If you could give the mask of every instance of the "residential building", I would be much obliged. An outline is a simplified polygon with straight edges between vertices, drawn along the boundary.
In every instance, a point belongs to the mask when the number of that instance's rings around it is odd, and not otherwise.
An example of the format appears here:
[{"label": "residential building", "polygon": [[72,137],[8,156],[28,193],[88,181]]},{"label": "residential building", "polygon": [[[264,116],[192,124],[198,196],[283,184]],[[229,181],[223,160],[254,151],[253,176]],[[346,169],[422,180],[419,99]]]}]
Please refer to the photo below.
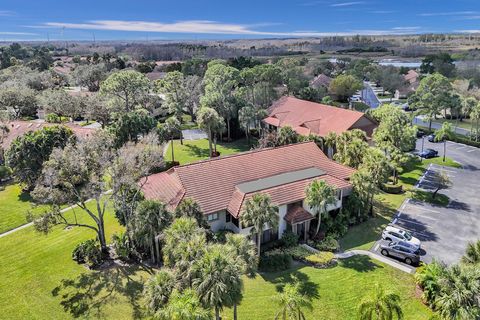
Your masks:
[{"label": "residential building", "polygon": [[289,96],[284,96],[272,104],[268,110],[269,116],[262,121],[268,129],[272,130],[286,126],[292,127],[298,134],[306,136],[313,134],[323,137],[332,132],[339,134],[349,130],[358,129],[365,131],[367,137],[371,137],[375,128],[377,127],[377,123],[362,112],[322,104],[308,101]]},{"label": "residential building", "polygon": [[300,235],[303,239],[307,239],[311,221],[315,219],[314,214],[305,202],[305,190],[309,183],[318,179],[323,180],[337,189],[338,201],[327,209],[336,210],[342,206],[343,199],[351,193],[352,186],[349,179],[354,170],[328,159],[314,142],[306,142],[281,147],[261,149],[224,157],[221,157],[172,168],[167,171],[149,176],[140,182],[146,199],[161,200],[173,211],[184,198],[192,198],[200,207],[213,231],[226,229],[237,233],[248,234],[252,228],[241,224],[242,214],[246,201],[258,192],[269,195],[273,204],[278,205],[278,228],[268,228],[261,237],[264,243],[278,238],[288,229]]},{"label": "residential building", "polygon": [[317,89],[321,87],[328,89],[330,84],[332,80],[333,79],[323,74],[320,74],[314,78],[310,83],[310,86],[313,88]]},{"label": "residential building", "polygon": [[414,70],[409,70],[404,76],[405,84],[404,86],[396,90],[394,96],[397,99],[403,99],[407,98],[409,94],[413,92],[418,88],[419,82],[419,74]]}]

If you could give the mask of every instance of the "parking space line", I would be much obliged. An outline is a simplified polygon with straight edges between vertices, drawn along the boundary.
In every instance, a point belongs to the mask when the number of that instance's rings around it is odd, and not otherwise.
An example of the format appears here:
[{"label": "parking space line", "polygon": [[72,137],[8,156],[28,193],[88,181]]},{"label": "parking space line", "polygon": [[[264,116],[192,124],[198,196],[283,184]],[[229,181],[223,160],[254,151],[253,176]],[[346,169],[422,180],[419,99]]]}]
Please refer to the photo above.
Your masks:
[{"label": "parking space line", "polygon": [[377,251],[379,247],[379,244],[377,243],[374,248],[374,251]]},{"label": "parking space line", "polygon": [[468,153],[476,151],[476,149],[471,149],[465,152],[467,152]]},{"label": "parking space line", "polygon": [[434,210],[426,208],[425,208],[418,206],[413,206],[422,210],[424,210],[429,211],[435,213],[441,213],[438,211]]},{"label": "parking space line", "polygon": [[464,146],[460,147],[454,149],[456,150],[461,150],[467,148],[467,146]]}]

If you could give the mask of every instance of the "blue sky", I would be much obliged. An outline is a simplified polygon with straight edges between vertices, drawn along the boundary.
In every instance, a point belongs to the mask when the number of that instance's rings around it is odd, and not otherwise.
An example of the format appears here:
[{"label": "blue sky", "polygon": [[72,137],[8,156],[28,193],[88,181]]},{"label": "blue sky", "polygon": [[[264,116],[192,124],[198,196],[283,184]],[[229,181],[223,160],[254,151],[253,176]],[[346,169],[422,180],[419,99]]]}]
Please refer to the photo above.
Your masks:
[{"label": "blue sky", "polygon": [[387,34],[398,34],[456,32],[480,32],[480,0],[391,0],[387,1],[371,0],[254,0],[226,1],[184,0],[158,1],[134,0],[93,0],[71,1],[47,0],[24,0],[10,1],[0,0],[0,40],[44,40],[48,37],[52,40],[92,40],[94,35],[97,40],[133,39],[206,39],[296,37],[331,35],[368,34],[378,35]]}]

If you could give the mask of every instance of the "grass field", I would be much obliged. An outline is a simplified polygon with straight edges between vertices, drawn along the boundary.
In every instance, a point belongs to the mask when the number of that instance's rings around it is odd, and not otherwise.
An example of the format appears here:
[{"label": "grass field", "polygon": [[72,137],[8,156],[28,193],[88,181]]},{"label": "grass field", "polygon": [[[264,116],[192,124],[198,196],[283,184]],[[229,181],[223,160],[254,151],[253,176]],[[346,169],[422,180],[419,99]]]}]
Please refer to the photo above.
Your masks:
[{"label": "grass field", "polygon": [[8,183],[0,186],[0,233],[2,233],[17,227],[28,222],[26,220],[26,215],[29,210],[33,213],[40,213],[48,207],[44,206],[40,206],[32,207],[33,205],[32,199],[28,193],[22,192],[21,188],[18,184]]},{"label": "grass field", "polygon": [[[2,277],[0,284],[0,307],[2,319],[67,319],[77,317],[85,318],[130,319],[141,313],[141,293],[143,289],[143,282],[149,271],[136,267],[117,267],[102,271],[91,272],[71,259],[71,252],[78,242],[95,237],[91,230],[76,227],[69,230],[57,227],[48,235],[40,234],[34,231],[33,227],[28,227],[0,239],[0,273]],[[106,216],[107,240],[115,232],[122,229],[110,211]],[[77,208],[78,217],[84,217]]]},{"label": "grass field", "polygon": [[[382,231],[388,223],[390,223],[397,210],[407,197],[416,197],[420,200],[431,199],[430,195],[415,193],[411,192],[414,186],[426,170],[430,164],[437,164],[452,167],[460,167],[459,164],[448,158],[443,162],[441,157],[420,161],[417,159],[412,159],[406,166],[404,170],[399,177],[399,183],[402,185],[405,192],[400,194],[388,194],[383,192],[375,196],[374,209],[374,217],[359,225],[350,228],[345,237],[341,239],[340,243],[343,250],[356,249],[362,249],[367,250],[371,248],[374,243],[378,240]],[[439,204],[445,204],[445,196],[438,196]]]},{"label": "grass field", "polygon": [[[399,294],[402,300],[402,309],[405,315],[404,319],[428,319],[432,313],[415,295],[415,287],[413,276],[402,272],[364,256],[356,256],[345,260],[341,260],[337,267],[326,269],[318,269],[302,266],[283,272],[259,275],[254,279],[245,279],[245,293],[242,302],[238,308],[238,319],[273,319],[278,309],[273,296],[288,282],[292,281],[292,276],[296,276],[301,282],[305,293],[313,298],[313,312],[305,311],[306,319],[357,319],[357,306],[363,298],[372,294],[376,283],[382,285],[386,290]],[[233,319],[231,310],[224,310],[224,319]]]},{"label": "grass field", "polygon": [[[182,146],[178,140],[174,140],[174,155],[175,161],[177,161],[181,164],[186,164],[209,158],[209,147],[207,138],[202,140],[184,141]],[[246,139],[242,139],[228,143],[222,142],[217,144],[217,151],[219,151],[221,156],[228,155],[250,150],[252,148],[248,144]],[[164,158],[168,161],[172,161],[171,148],[171,143],[168,147]]]}]

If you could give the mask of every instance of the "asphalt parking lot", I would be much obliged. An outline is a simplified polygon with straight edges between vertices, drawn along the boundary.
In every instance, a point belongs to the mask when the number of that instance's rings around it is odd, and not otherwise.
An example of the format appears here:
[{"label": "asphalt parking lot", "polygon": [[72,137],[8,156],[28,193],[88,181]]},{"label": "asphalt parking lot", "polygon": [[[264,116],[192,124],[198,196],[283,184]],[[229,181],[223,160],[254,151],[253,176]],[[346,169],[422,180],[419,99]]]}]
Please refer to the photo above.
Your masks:
[{"label": "asphalt parking lot", "polygon": [[[447,156],[462,164],[463,168],[459,169],[435,165],[431,165],[417,185],[418,188],[428,191],[435,191],[435,182],[438,172],[443,171],[451,180],[453,186],[439,192],[449,197],[449,204],[445,207],[438,206],[422,202],[411,200],[406,201],[400,208],[392,224],[411,231],[414,235],[422,241],[421,260],[428,263],[435,259],[450,264],[458,262],[463,254],[468,243],[480,239],[480,149],[451,142],[447,142]],[[443,156],[443,143],[430,143],[425,139],[423,148],[429,148],[439,151],[439,156]],[[376,243],[372,250],[377,250],[383,240]],[[417,143],[417,149],[421,150],[421,138]]]}]

